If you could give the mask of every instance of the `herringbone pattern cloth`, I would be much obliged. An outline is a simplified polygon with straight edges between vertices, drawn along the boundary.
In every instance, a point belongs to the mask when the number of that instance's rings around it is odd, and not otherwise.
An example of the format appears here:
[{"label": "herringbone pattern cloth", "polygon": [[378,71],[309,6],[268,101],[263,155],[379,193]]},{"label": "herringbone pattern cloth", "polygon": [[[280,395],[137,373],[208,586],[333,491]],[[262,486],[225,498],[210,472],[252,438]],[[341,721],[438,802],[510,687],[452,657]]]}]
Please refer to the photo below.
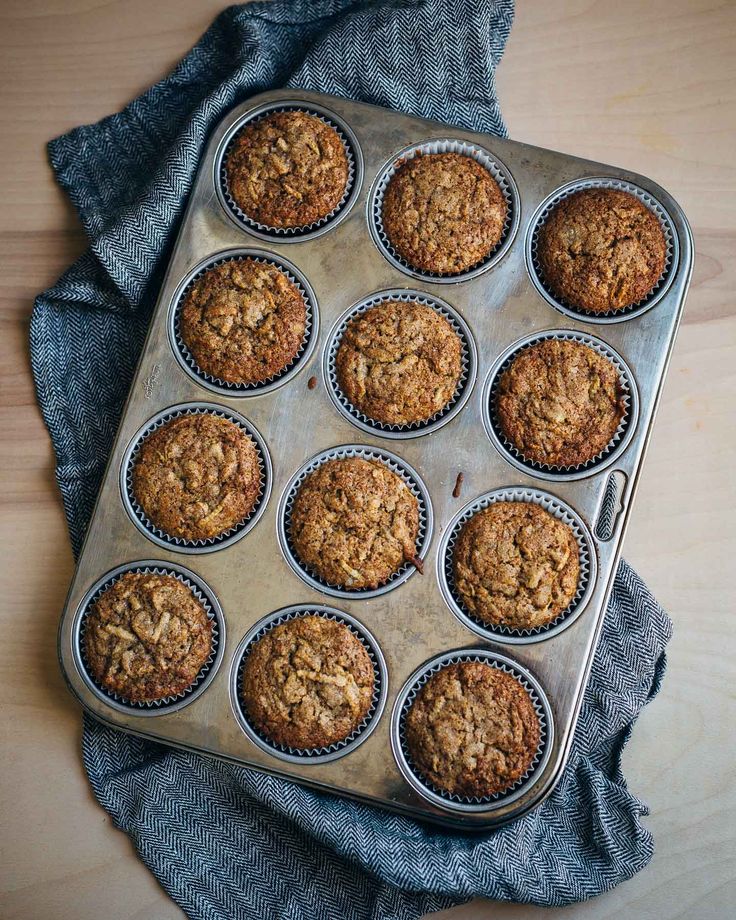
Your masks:
[{"label": "herringbone pattern cloth", "polygon": [[[413,918],[475,895],[556,906],[598,895],[639,871],[652,856],[652,838],[639,821],[647,809],[628,790],[620,768],[620,756],[639,710],[658,690],[671,623],[634,572],[621,564],[569,764],[558,788],[538,810],[513,825],[481,837],[447,834],[368,807],[308,791],[291,783],[137,740],[85,719],[83,758],[96,794],[164,887],[193,919]],[[494,76],[513,18],[512,0],[398,0],[309,2],[278,0],[227,9],[172,74],[118,114],[51,142],[51,165],[76,206],[91,243],[88,251],[35,305],[31,329],[31,355],[39,399],[57,454],[57,472],[75,552],[79,550],[175,231],[207,134],[228,109],[260,90],[285,84],[343,95],[498,134],[505,132],[495,95]]]}]

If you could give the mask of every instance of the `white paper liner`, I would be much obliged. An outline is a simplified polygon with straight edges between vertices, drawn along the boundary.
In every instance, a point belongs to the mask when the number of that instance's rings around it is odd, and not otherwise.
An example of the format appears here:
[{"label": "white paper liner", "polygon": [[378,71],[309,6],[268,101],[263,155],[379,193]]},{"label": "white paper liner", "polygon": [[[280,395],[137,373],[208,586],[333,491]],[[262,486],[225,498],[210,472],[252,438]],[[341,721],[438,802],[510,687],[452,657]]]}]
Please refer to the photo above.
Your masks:
[{"label": "white paper liner", "polygon": [[[175,407],[156,416],[136,437],[127,454],[122,477],[124,505],[130,516],[143,532],[154,537],[157,542],[179,552],[192,553],[211,551],[231,543],[245,535],[255,524],[263,512],[270,490],[270,463],[265,445],[259,433],[240,416],[221,407],[194,404]],[[251,511],[243,520],[217,536],[205,539],[189,540],[168,534],[151,521],[135,497],[132,480],[133,472],[137,458],[144,443],[152,433],[177,418],[184,416],[209,414],[232,422],[245,432],[257,450],[260,473],[260,491]]]},{"label": "white paper liner", "polygon": [[[396,439],[413,438],[436,430],[451,420],[465,405],[471,393],[477,371],[477,350],[469,328],[463,319],[450,305],[439,299],[418,291],[397,289],[378,293],[361,301],[340,318],[331,335],[325,350],[325,375],[332,401],[344,417],[363,430],[377,433],[384,437]],[[443,408],[428,419],[403,425],[380,422],[368,416],[352,404],[340,387],[336,370],[336,357],[345,332],[353,319],[380,304],[395,301],[421,304],[431,308],[449,322],[461,343],[461,375],[452,398]]]},{"label": "white paper liner", "polygon": [[[368,729],[374,728],[382,712],[386,691],[385,665],[376,641],[357,621],[338,610],[320,605],[314,606],[300,605],[278,611],[267,617],[255,634],[242,645],[237,654],[233,700],[238,720],[251,739],[267,752],[276,756],[284,756],[291,760],[333,760],[348,753],[364,740]],[[374,687],[370,709],[352,732],[342,740],[323,747],[302,749],[290,747],[273,741],[250,721],[243,699],[242,679],[244,667],[249,653],[255,643],[276,627],[292,620],[311,615],[317,616],[343,624],[358,638],[370,657],[374,674]]]},{"label": "white paper liner", "polygon": [[[505,254],[514,238],[519,221],[518,191],[509,169],[488,151],[477,145],[450,138],[444,138],[406,147],[383,167],[374,183],[369,202],[370,229],[375,242],[385,258],[401,271],[415,278],[430,280],[439,283],[453,283],[473,278],[495,265]],[[436,273],[417,268],[402,257],[393,247],[383,226],[383,202],[387,187],[400,166],[419,155],[442,153],[449,152],[469,156],[484,167],[498,184],[507,203],[507,211],[500,240],[491,251],[474,265],[461,271],[452,273]]]},{"label": "white paper liner", "polygon": [[377,588],[349,589],[330,583],[301,563],[291,540],[291,515],[294,501],[307,476],[329,460],[357,457],[382,463],[401,478],[418,501],[419,520],[416,556],[423,561],[430,545],[432,526],[432,511],[428,490],[416,472],[400,458],[386,450],[358,445],[347,445],[321,452],[301,468],[287,485],[282,497],[278,514],[279,539],[284,556],[291,567],[306,583],[317,590],[335,597],[350,599],[360,599],[377,597],[397,587],[414,574],[416,567],[412,562],[407,561],[382,585]]},{"label": "white paper liner", "polygon": [[[341,119],[321,107],[310,104],[273,103],[267,107],[245,116],[231,135],[218,161],[218,179],[221,198],[233,217],[246,228],[260,237],[283,240],[309,237],[325,228],[346,208],[348,201],[356,190],[359,184],[355,179],[358,173],[355,148],[358,146],[353,134]],[[317,118],[336,132],[343,146],[348,164],[348,176],[343,196],[335,207],[328,214],[316,221],[305,225],[294,227],[276,227],[258,222],[243,212],[230,193],[226,165],[231,148],[244,127],[256,124],[275,112],[297,111]]]},{"label": "white paper liner", "polygon": [[[536,287],[549,303],[562,313],[577,318],[584,318],[587,322],[603,324],[622,321],[639,316],[660,301],[668,289],[674,276],[678,257],[678,242],[672,219],[662,205],[652,195],[633,183],[613,178],[588,178],[570,183],[557,191],[544,202],[532,222],[527,241],[527,263],[533,281]],[[653,288],[645,297],[625,308],[605,311],[593,311],[572,305],[553,291],[546,281],[539,261],[537,248],[540,230],[556,206],[564,199],[580,191],[591,188],[614,189],[627,192],[638,198],[656,217],[662,230],[666,242],[665,264],[662,274]]]},{"label": "white paper liner", "polygon": [[[173,339],[188,372],[195,378],[205,383],[209,388],[223,392],[227,395],[254,395],[274,389],[274,385],[284,383],[297,373],[306,355],[311,352],[311,339],[317,330],[315,301],[301,279],[294,274],[289,266],[276,256],[265,256],[254,251],[216,257],[196,271],[177,295],[172,317],[172,327]],[[227,381],[208,373],[201,368],[182,337],[180,326],[181,312],[185,300],[192,287],[207,271],[231,261],[252,261],[273,267],[281,271],[298,290],[304,301],[306,314],[305,330],[299,350],[289,363],[276,373],[256,382],[242,383]]]},{"label": "white paper liner", "polygon": [[[584,609],[595,586],[597,566],[592,540],[587,529],[580,518],[567,504],[540,490],[528,488],[516,487],[496,490],[484,494],[465,506],[447,528],[438,555],[438,570],[440,585],[443,595],[454,613],[470,628],[483,638],[502,641],[509,638],[531,641],[538,641],[560,632],[562,625],[569,626]],[[579,575],[576,593],[567,608],[546,624],[532,628],[519,628],[487,623],[467,608],[455,586],[454,575],[454,551],[457,540],[464,525],[479,512],[498,502],[515,502],[536,504],[569,527],[577,541],[579,558]]]},{"label": "white paper liner", "polygon": [[[498,807],[523,794],[537,777],[539,768],[546,759],[551,739],[551,714],[548,704],[530,682],[522,669],[490,651],[479,650],[444,654],[430,662],[419,676],[415,678],[400,706],[395,726],[396,739],[413,785],[423,795],[439,805],[458,811],[477,811],[487,807]],[[431,677],[446,667],[459,662],[480,662],[496,668],[515,678],[529,695],[539,720],[540,738],[534,757],[527,770],[516,782],[503,791],[487,796],[464,796],[441,789],[426,778],[412,761],[405,735],[405,723],[406,717],[418,693]]]},{"label": "white paper liner", "polygon": [[[152,566],[143,566],[133,563],[106,580],[90,597],[80,613],[78,635],[78,656],[89,682],[99,698],[106,702],[114,701],[118,708],[123,707],[132,711],[161,712],[170,711],[172,706],[193,696],[202,685],[221,651],[220,637],[223,630],[217,613],[210,596],[182,572],[164,564]],[[212,624],[211,647],[210,655],[193,683],[179,694],[167,696],[155,701],[132,702],[99,684],[93,676],[86,659],[85,634],[87,620],[99,598],[125,575],[130,573],[149,575],[164,575],[174,577],[189,589],[204,608],[207,615]]]},{"label": "white paper liner", "polygon": [[[601,465],[607,464],[624,449],[637,422],[638,400],[636,386],[633,375],[621,357],[609,346],[601,340],[587,334],[562,330],[553,330],[530,336],[520,342],[493,371],[483,402],[484,421],[499,447],[515,461],[515,465],[554,478],[562,479],[570,475],[576,476],[596,472]],[[584,463],[564,467],[544,463],[526,458],[521,452],[504,434],[497,418],[496,406],[497,388],[502,375],[518,355],[530,347],[550,339],[572,341],[588,346],[612,363],[618,372],[624,413],[614,434],[604,449]]]}]

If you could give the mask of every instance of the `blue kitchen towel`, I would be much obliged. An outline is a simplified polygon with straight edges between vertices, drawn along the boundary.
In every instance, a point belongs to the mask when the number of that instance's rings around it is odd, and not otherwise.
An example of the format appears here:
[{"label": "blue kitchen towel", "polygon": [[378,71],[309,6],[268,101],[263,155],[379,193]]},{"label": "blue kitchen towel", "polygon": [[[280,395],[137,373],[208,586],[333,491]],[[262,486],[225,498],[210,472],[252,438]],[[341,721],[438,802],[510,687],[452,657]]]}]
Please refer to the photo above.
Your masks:
[{"label": "blue kitchen towel", "polygon": [[[640,709],[656,694],[663,674],[671,622],[634,572],[621,563],[567,768],[555,792],[530,815],[496,832],[470,836],[448,833],[360,804],[309,791],[292,783],[135,739],[85,717],[82,755],[96,796],[173,899],[195,920],[414,918],[475,896],[561,906],[601,894],[646,866],[653,852],[652,837],[640,822],[647,808],[629,792],[621,770],[621,755]],[[514,17],[512,0],[321,0],[276,0],[228,8],[171,74],[118,114],[71,132],[49,144],[51,164],[78,211],[90,242],[89,250],[35,304],[31,326],[31,356],[39,401],[57,453],[57,473],[75,553],[79,550],[182,210],[208,133],[227,110],[261,90],[286,85],[342,95],[492,133],[505,134],[493,80]]]}]

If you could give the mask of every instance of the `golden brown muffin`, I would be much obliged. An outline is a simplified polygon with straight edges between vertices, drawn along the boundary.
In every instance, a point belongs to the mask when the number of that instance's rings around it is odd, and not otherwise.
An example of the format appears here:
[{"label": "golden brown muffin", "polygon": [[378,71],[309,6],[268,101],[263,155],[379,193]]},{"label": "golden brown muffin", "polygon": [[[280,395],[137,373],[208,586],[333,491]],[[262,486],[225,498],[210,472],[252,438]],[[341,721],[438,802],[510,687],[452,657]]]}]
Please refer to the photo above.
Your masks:
[{"label": "golden brown muffin", "polygon": [[301,111],[284,111],[274,113],[245,126],[232,142],[225,166],[230,195],[245,215],[262,224],[277,228],[289,228],[305,226],[326,217],[337,207],[344,195],[349,175],[348,161],[343,142],[335,130],[320,119]]},{"label": "golden brown muffin", "polygon": [[307,476],[294,501],[291,518],[291,540],[296,554],[301,563],[328,583],[350,589],[375,588],[384,583],[409,560],[414,558],[419,525],[418,501],[401,478],[381,462],[352,457],[327,461]]},{"label": "golden brown muffin", "polygon": [[336,368],[339,385],[351,403],[367,416],[382,423],[404,425],[426,420],[442,410],[454,396],[462,371],[462,346],[459,337],[448,321],[429,306],[414,302],[388,301],[373,307],[352,319],[343,336],[336,358]]},{"label": "golden brown muffin", "polygon": [[642,300],[656,285],[664,271],[666,255],[666,241],[658,218],[635,196],[622,190],[606,188],[588,188],[570,195],[557,204],[539,231],[537,253],[544,280],[554,295],[573,307],[599,313],[624,309]]},{"label": "golden brown muffin", "polygon": [[208,413],[183,415],[172,420],[153,432],[143,443],[133,469],[132,484],[134,497],[150,521],[168,535],[189,540],[202,540],[220,535],[245,519],[253,509],[261,490],[261,473],[257,448],[249,436],[232,421]]},{"label": "golden brown muffin", "polygon": [[540,742],[540,722],[528,693],[514,677],[486,663],[464,661],[448,665],[432,676],[420,690],[406,717],[406,741],[413,763],[422,775],[441,790],[464,797],[485,797],[502,792],[515,784],[531,766]]},{"label": "golden brown muffin", "polygon": [[456,541],[453,557],[455,587],[466,609],[486,624],[524,630],[545,626],[569,607],[577,591],[579,572],[579,547],[571,528],[538,505],[530,502],[499,501],[476,513],[464,524]]},{"label": "golden brown muffin", "polygon": [[180,331],[183,340],[199,367],[212,376],[231,383],[251,384],[265,381],[279,373],[291,363],[298,353],[304,338],[307,314],[305,300],[297,287],[279,267],[250,259],[234,259],[211,268],[195,281],[184,298],[180,318]]},{"label": "golden brown muffin", "polygon": [[356,730],[371,708],[375,679],[373,665],[365,646],[345,624],[316,615],[310,615],[290,620],[271,630],[255,644],[245,663],[242,681],[242,700],[250,721],[274,743],[301,750],[327,747],[343,740]]},{"label": "golden brown muffin", "polygon": [[508,207],[500,187],[488,170],[471,157],[455,153],[420,154],[404,162],[390,179],[383,201],[383,226],[390,243],[399,255],[414,268],[439,274],[453,274],[469,269],[488,256],[501,240]]},{"label": "golden brown muffin", "polygon": [[123,575],[100,596],[86,620],[84,640],[86,663],[96,683],[130,702],[148,702],[178,695],[191,686],[208,660],[212,647],[212,624],[204,608],[189,588],[173,576],[130,572]]},{"label": "golden brown muffin", "polygon": [[526,348],[518,354],[500,378],[496,401],[496,413],[502,432],[527,461],[535,461],[552,466],[569,467],[585,463],[603,451],[612,439],[625,412],[622,390],[617,369],[610,361],[592,348],[575,341],[548,339]]}]

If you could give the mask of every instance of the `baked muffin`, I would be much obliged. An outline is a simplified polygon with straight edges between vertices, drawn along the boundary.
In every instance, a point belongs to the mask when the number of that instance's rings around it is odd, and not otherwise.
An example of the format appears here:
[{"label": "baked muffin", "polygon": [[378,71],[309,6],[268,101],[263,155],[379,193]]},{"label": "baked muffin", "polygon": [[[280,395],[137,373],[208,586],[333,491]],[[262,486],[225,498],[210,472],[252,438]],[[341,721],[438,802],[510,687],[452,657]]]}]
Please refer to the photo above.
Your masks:
[{"label": "baked muffin", "polygon": [[448,321],[429,306],[414,302],[388,301],[377,305],[351,320],[342,338],[336,357],[336,371],[339,385],[350,402],[369,418],[388,424],[405,425],[426,420],[442,410],[455,394],[462,371],[462,347],[460,339]]},{"label": "baked muffin", "polygon": [[132,488],[134,497],[150,521],[168,535],[192,541],[216,537],[244,520],[254,508],[261,489],[261,473],[257,448],[249,436],[232,421],[208,413],[183,415],[172,420],[157,429],[146,439],[141,447],[132,472]]},{"label": "baked muffin", "polygon": [[371,708],[375,679],[373,666],[365,646],[346,625],[317,615],[308,615],[287,621],[266,633],[254,646],[244,665],[241,690],[243,703],[250,722],[274,743],[300,750],[322,748],[344,740],[358,727]]},{"label": "baked muffin", "polygon": [[415,558],[419,521],[418,501],[401,478],[382,463],[357,457],[329,460],[308,475],[294,499],[291,517],[291,541],[297,557],[306,568],[330,584],[353,590],[377,587],[385,582],[409,560]]},{"label": "baked muffin", "polygon": [[413,764],[426,779],[445,792],[465,797],[486,797],[509,789],[523,776],[532,764],[540,742],[540,723],[529,694],[514,677],[486,663],[463,661],[448,665],[432,676],[419,691],[407,714],[405,722],[406,741]]},{"label": "baked muffin", "polygon": [[392,176],[384,195],[382,216],[384,230],[394,250],[415,269],[442,274],[454,274],[471,268],[491,253],[501,239],[508,207],[500,187],[488,170],[470,156],[450,152],[418,155],[405,161]]},{"label": "baked muffin", "polygon": [[522,350],[503,373],[499,381],[496,400],[496,415],[503,434],[518,450],[526,460],[563,468],[577,466],[590,460],[604,450],[613,437],[625,412],[619,374],[612,362],[589,346],[570,340],[547,339]]},{"label": "baked muffin", "polygon": [[538,233],[537,254],[544,281],[554,295],[573,307],[597,313],[622,310],[638,302],[648,295],[658,282],[665,268],[666,242],[659,220],[639,198],[625,191],[608,188],[588,188],[572,194],[558,202]]},{"label": "baked muffin", "polygon": [[229,193],[242,212],[259,223],[276,228],[302,227],[326,217],[337,207],[344,195],[349,175],[348,161],[344,145],[336,131],[320,119],[301,111],[281,111],[245,125],[232,141],[225,165]]},{"label": "baked muffin", "polygon": [[127,572],[103,593],[86,619],[84,637],[86,663],[92,677],[98,685],[130,702],[150,702],[178,695],[191,686],[210,657],[212,646],[212,624],[203,606],[189,588],[173,576]]},{"label": "baked muffin", "polygon": [[486,624],[523,630],[541,627],[552,621],[570,605],[577,591],[579,572],[579,547],[570,527],[537,504],[520,501],[501,501],[492,504],[475,514],[463,525],[455,545],[453,557],[454,584],[460,599],[467,610]]},{"label": "baked muffin", "polygon": [[297,287],[279,267],[250,259],[233,259],[209,269],[193,283],[182,304],[179,325],[181,337],[200,368],[215,378],[234,384],[251,384],[265,381],[282,371],[294,360],[303,343],[307,316],[305,300]]}]

